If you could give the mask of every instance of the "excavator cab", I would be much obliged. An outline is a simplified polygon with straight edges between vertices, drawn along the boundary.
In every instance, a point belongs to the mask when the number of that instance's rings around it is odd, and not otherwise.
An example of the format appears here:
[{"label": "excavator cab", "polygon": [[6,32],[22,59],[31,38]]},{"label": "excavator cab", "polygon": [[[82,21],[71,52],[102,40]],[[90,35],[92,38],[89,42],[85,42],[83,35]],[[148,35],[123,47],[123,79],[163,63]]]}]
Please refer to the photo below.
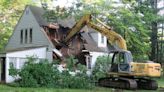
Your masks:
[{"label": "excavator cab", "polygon": [[128,51],[124,51],[120,50],[122,51],[112,51],[108,54],[112,55],[112,61],[111,65],[110,72],[117,73],[131,73],[131,67],[130,63],[133,61],[132,56],[132,54]]}]

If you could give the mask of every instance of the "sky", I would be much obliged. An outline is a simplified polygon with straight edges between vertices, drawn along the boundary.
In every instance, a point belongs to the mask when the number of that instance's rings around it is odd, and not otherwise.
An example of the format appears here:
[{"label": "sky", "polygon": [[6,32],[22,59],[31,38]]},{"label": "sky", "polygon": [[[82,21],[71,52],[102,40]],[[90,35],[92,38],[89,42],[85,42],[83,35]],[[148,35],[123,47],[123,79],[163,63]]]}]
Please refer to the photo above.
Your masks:
[{"label": "sky", "polygon": [[[53,0],[52,1],[52,2],[47,4],[50,6],[55,7],[57,6],[64,7],[64,6],[67,7],[71,6],[73,1],[76,1],[74,0]],[[41,2],[40,1],[42,0],[31,0],[34,2],[39,6],[41,6]],[[43,1],[44,1],[45,0],[43,0]],[[51,1],[51,0],[50,0],[50,1]]]},{"label": "sky", "polygon": [[58,6],[62,7],[66,6],[64,7],[69,7],[73,4],[71,3],[75,0],[54,0],[53,2],[54,6]]}]

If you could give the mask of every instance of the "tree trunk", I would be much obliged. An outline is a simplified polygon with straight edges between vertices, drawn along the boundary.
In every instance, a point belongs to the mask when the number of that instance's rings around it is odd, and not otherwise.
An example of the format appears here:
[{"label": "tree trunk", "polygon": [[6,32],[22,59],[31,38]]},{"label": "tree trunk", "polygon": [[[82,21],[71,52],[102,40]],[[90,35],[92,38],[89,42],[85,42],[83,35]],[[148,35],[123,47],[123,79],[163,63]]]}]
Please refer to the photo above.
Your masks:
[{"label": "tree trunk", "polygon": [[[150,60],[155,61],[153,62],[157,62],[157,22],[155,21],[153,22],[152,23],[152,27],[151,40],[151,50],[152,48],[151,53]],[[154,13],[157,14],[157,0],[151,0],[151,5],[154,10]]]},{"label": "tree trunk", "polygon": [[152,28],[151,41],[151,46],[152,50],[151,51],[151,55],[150,60],[155,61],[156,63],[157,53],[157,23],[155,22],[152,23]]}]

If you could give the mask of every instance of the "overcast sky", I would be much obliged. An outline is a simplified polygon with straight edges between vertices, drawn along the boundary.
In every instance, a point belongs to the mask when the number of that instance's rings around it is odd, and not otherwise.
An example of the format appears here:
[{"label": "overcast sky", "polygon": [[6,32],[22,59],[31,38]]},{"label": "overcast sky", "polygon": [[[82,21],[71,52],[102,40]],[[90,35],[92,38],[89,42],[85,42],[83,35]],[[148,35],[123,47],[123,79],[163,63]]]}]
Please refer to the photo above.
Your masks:
[{"label": "overcast sky", "polygon": [[73,1],[75,0],[54,0],[53,2],[54,6],[56,6],[65,7],[63,6],[67,7],[71,6]]}]

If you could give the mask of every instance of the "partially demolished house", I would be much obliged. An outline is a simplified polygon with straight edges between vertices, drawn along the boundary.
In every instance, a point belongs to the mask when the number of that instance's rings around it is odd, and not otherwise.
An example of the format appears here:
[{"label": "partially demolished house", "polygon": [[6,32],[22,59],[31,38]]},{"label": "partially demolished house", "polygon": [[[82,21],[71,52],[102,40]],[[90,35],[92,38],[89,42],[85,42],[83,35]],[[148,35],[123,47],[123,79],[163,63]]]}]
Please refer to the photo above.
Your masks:
[{"label": "partially demolished house", "polygon": [[8,83],[13,81],[14,79],[13,77],[9,76],[9,72],[8,69],[10,69],[10,65],[13,65],[15,68],[20,69],[23,65],[26,60],[27,55],[28,56],[36,56],[41,59],[49,59],[47,60],[52,61],[57,58],[61,59],[61,57],[67,57],[71,55],[73,55],[80,61],[77,63],[85,64],[89,69],[93,66],[95,62],[97,57],[101,55],[105,55],[108,50],[107,45],[107,39],[99,33],[92,29],[85,27],[79,32],[76,35],[69,43],[69,47],[67,46],[62,46],[61,48],[62,41],[66,36],[66,35],[70,28],[72,28],[75,23],[76,23],[74,19],[72,18],[61,20],[60,18],[57,22],[51,23],[47,22],[44,16],[45,11],[41,8],[33,6],[26,6],[26,7],[23,14],[19,20],[16,26],[12,35],[9,40],[7,45],[6,46],[6,53],[0,57],[1,58],[1,62],[2,68],[1,72],[4,78],[0,80]]}]

